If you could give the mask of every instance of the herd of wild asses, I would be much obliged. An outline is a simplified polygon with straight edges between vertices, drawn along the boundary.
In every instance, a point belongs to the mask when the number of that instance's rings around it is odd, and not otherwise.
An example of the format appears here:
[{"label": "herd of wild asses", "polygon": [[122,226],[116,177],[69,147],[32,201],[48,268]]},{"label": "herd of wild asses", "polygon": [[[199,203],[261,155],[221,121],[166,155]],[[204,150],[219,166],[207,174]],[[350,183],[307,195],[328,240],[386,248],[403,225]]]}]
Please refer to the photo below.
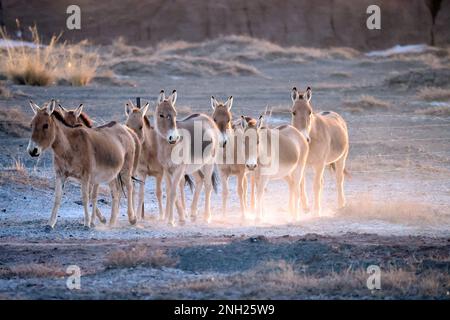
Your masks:
[{"label": "herd of wild asses", "polygon": [[[312,167],[315,172],[313,182],[314,198],[312,212],[320,213],[324,169],[328,164],[335,170],[339,207],[346,206],[343,188],[346,160],[349,148],[347,125],[343,118],[335,112],[314,113],[311,103],[312,91],[309,86],[304,92],[292,89],[291,123],[273,127],[267,125],[263,114],[257,119],[245,116],[234,119],[232,115],[233,97],[229,97],[223,104],[211,96],[212,114],[194,113],[181,120],[177,119],[176,101],[177,95],[176,89],[168,96],[161,90],[154,110],[149,110],[149,102],[141,107],[129,102],[125,104],[126,122],[122,124],[114,121],[95,128],[91,120],[83,111],[83,105],[70,111],[53,100],[41,107],[30,101],[34,116],[31,123],[32,132],[27,151],[33,157],[39,157],[45,149],[51,148],[54,156],[55,186],[54,202],[50,219],[46,227],[49,231],[54,228],[66,178],[73,178],[80,182],[85,228],[93,227],[96,216],[104,224],[106,220],[96,205],[99,185],[105,182],[110,188],[112,199],[110,226],[116,223],[122,191],[126,195],[128,219],[132,225],[144,217],[144,191],[146,176],[153,176],[156,180],[156,194],[160,218],[174,226],[174,205],[179,215],[179,224],[185,224],[186,210],[184,187],[188,183],[194,191],[189,217],[196,220],[198,201],[203,188],[205,193],[204,219],[209,222],[211,218],[211,192],[216,189],[219,175],[221,181],[223,215],[227,210],[228,182],[230,176],[235,175],[242,219],[248,209],[247,193],[248,177],[251,182],[251,206],[255,208],[257,222],[262,218],[264,191],[269,180],[284,179],[289,185],[289,211],[294,219],[298,217],[300,210],[309,211],[304,175],[305,167]],[[164,179],[166,199],[164,208],[162,198]],[[147,111],[153,113],[153,124],[147,116]],[[89,201],[92,207],[89,215]]]}]

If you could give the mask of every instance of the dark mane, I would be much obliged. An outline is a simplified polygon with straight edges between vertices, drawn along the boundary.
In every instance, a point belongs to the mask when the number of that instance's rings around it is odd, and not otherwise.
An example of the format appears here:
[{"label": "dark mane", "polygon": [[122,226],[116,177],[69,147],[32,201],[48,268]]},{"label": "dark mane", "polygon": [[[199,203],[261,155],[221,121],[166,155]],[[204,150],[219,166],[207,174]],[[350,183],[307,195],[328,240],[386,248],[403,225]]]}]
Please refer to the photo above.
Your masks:
[{"label": "dark mane", "polygon": [[52,114],[51,115],[63,124],[68,127],[73,128],[79,127],[83,126],[81,124],[77,124],[73,126],[67,123],[64,118],[62,114],[57,110],[54,110]]},{"label": "dark mane", "polygon": [[185,121],[195,117],[201,116],[200,115],[199,113],[195,113],[193,114],[192,114],[181,120],[179,121]]},{"label": "dark mane", "polygon": [[97,127],[95,127],[95,129],[99,129],[108,127],[112,127],[118,123],[116,121],[112,121],[110,122],[105,124]]},{"label": "dark mane", "polygon": [[90,118],[86,113],[82,112],[79,117],[79,118],[83,124],[87,127],[92,128],[93,126],[93,122]]},{"label": "dark mane", "polygon": [[144,116],[143,119],[144,119],[144,123],[147,128],[152,128],[152,127],[149,120],[147,116]]}]

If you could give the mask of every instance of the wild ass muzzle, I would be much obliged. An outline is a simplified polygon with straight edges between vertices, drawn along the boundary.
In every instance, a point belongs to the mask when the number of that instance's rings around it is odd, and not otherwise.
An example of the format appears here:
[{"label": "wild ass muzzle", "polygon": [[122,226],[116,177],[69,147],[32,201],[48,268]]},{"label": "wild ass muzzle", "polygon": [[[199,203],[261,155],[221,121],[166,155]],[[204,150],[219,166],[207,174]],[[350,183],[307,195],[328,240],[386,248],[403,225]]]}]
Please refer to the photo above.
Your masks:
[{"label": "wild ass muzzle", "polygon": [[[292,110],[292,125],[298,129],[308,140],[310,149],[307,161],[307,165],[314,168],[315,173],[313,185],[314,193],[313,213],[320,214],[321,208],[321,198],[323,187],[323,174],[326,165],[331,165],[335,168],[336,176],[338,199],[338,207],[341,208],[345,206],[344,183],[345,165],[349,149],[349,142],[347,126],[345,121],[337,112],[328,111],[317,113],[314,112],[311,104],[312,91],[309,86],[305,92],[301,93],[294,87],[292,91],[291,96],[293,103]],[[305,210],[308,210],[305,182],[303,178],[301,185],[302,202],[305,206]]]},{"label": "wild ass muzzle", "polygon": [[[119,208],[119,192],[116,181],[118,176],[127,188],[128,204],[128,217],[131,224],[136,224],[133,208],[132,197],[133,192],[132,177],[133,164],[135,153],[133,139],[129,131],[122,125],[112,122],[104,126],[92,129],[80,125],[72,126],[65,122],[64,118],[59,111],[55,110],[55,103],[53,99],[48,105],[42,108],[30,101],[31,108],[35,114],[31,122],[32,133],[28,146],[28,151],[31,156],[36,157],[40,156],[43,151],[49,148],[53,149],[55,177],[55,198],[50,220],[47,227],[50,231],[55,226],[65,181],[70,177],[80,181],[83,207],[84,211],[84,224],[88,229],[91,225],[91,218],[88,211],[90,186],[102,183],[108,183],[112,191],[113,203],[110,224],[114,226]],[[96,209],[96,199],[92,199],[92,220],[94,220]]]},{"label": "wild ass muzzle", "polygon": [[245,164],[248,170],[254,171],[256,183],[256,205],[257,221],[260,221],[263,215],[263,199],[267,183],[271,180],[283,179],[287,181],[289,186],[289,210],[293,218],[297,219],[299,215],[300,201],[300,181],[302,181],[308,153],[308,143],[301,133],[295,127],[288,125],[283,125],[272,129],[262,125],[264,118],[262,114],[258,120],[242,117],[242,127],[244,130],[244,135],[240,142],[244,144],[245,152]]},{"label": "wild ass muzzle", "polygon": [[[213,121],[206,114],[192,114],[182,120],[177,121],[177,112],[175,108],[177,97],[177,93],[175,89],[170,96],[166,97],[163,89],[159,96],[154,114],[154,125],[157,136],[157,152],[159,161],[164,167],[164,171],[168,178],[168,183],[167,190],[169,201],[166,209],[166,213],[169,220],[169,224],[174,225],[173,211],[176,198],[177,187],[185,174],[195,174],[203,177],[205,188],[205,219],[209,222],[211,218],[210,199],[213,186],[213,174],[218,145],[218,131]],[[199,195],[199,189],[196,188],[191,207],[191,219],[195,221],[197,212],[197,206]],[[179,210],[179,224],[185,224],[184,214]]]}]

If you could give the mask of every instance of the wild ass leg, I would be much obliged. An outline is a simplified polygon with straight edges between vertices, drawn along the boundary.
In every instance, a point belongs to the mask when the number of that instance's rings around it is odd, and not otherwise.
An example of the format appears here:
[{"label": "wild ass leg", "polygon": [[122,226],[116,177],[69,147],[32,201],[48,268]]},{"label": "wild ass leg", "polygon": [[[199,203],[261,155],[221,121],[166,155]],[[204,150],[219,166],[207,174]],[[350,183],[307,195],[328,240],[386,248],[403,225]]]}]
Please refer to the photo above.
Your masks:
[{"label": "wild ass leg", "polygon": [[204,178],[205,190],[205,209],[204,214],[205,220],[206,220],[208,224],[211,220],[211,212],[210,203],[211,193],[213,188],[212,183],[212,176],[214,168],[214,166],[209,164],[204,166],[203,167]]},{"label": "wild ass leg", "polygon": [[239,197],[241,214],[241,220],[245,220],[246,200],[247,182],[247,180],[245,174],[241,173],[237,175],[237,193]]},{"label": "wild ass leg", "polygon": [[287,181],[289,190],[289,210],[288,210],[291,216],[294,216],[295,199],[294,196],[294,182],[292,178],[293,177],[287,177],[285,180]]},{"label": "wild ass leg", "polygon": [[246,174],[245,173],[241,173],[243,174],[243,180],[242,184],[243,192],[244,212],[244,216],[247,209],[248,203],[248,193],[247,195],[248,189],[248,179]]},{"label": "wild ass leg", "polygon": [[111,192],[112,203],[111,210],[111,214],[109,226],[112,227],[116,224],[117,218],[119,211],[120,196],[120,192],[117,179],[115,179],[109,183],[110,192]]},{"label": "wild ass leg", "polygon": [[127,190],[127,213],[129,221],[131,225],[135,225],[137,221],[135,215],[133,205],[133,184],[132,182],[131,175],[126,175],[124,178],[125,185]]},{"label": "wild ass leg", "polygon": [[198,204],[198,200],[202,189],[203,187],[203,179],[200,174],[197,172],[193,174],[195,181],[194,194],[191,206],[191,220],[194,221],[196,220]]},{"label": "wild ass leg", "polygon": [[[102,224],[104,224],[106,223],[106,219],[102,214],[97,205],[96,207],[96,212],[95,210],[96,215]],[[90,193],[90,199],[91,203],[93,203],[92,199],[93,185],[91,185],[89,195]],[[92,224],[92,221],[91,222]]]},{"label": "wild ass leg", "polygon": [[145,175],[142,175],[138,178],[142,181],[139,185],[138,203],[136,211],[136,215],[137,219],[141,219],[143,220],[145,216],[144,208],[145,188],[145,182],[146,178]]},{"label": "wild ass leg", "polygon": [[51,216],[46,227],[46,230],[50,230],[53,229],[56,223],[57,217],[57,213],[59,209],[61,201],[63,189],[63,187],[65,180],[64,178],[60,176],[56,176],[55,183],[55,189],[54,204],[52,210]]},{"label": "wild ass leg", "polygon": [[91,227],[90,226],[90,218],[88,209],[89,203],[89,190],[90,184],[89,179],[85,179],[81,181],[81,191],[82,201],[84,212],[84,226],[87,228]]},{"label": "wild ass leg", "polygon": [[265,189],[267,182],[267,178],[260,176],[262,177],[258,177],[257,181],[256,192],[256,222],[260,222],[262,218],[263,214],[263,200]]},{"label": "wild ass leg", "polygon": [[92,188],[91,193],[92,214],[91,215],[90,227],[95,227],[95,218],[97,211],[97,203],[98,189],[99,185],[97,184],[91,185]]},{"label": "wild ass leg", "polygon": [[227,200],[229,192],[228,191],[229,186],[228,183],[229,176],[226,173],[220,172],[221,177],[222,189],[222,212],[223,216],[225,216],[227,211]]},{"label": "wild ass leg", "polygon": [[302,206],[303,211],[305,212],[309,212],[310,209],[309,208],[307,195],[306,190],[306,178],[304,173],[300,182],[300,194]]},{"label": "wild ass leg", "polygon": [[162,202],[162,180],[163,176],[162,175],[158,175],[156,178],[156,195],[158,202],[159,215],[162,220],[164,218],[164,214]]},{"label": "wild ass leg", "polygon": [[344,172],[347,153],[346,153],[335,163],[336,173],[336,178],[338,197],[338,208],[342,208],[346,205],[346,201],[344,193]]},{"label": "wild ass leg", "polygon": [[313,186],[314,190],[314,205],[313,209],[315,214],[320,214],[321,208],[321,200],[323,185],[323,176],[325,165],[326,164],[322,164],[315,167],[315,171],[314,184]]},{"label": "wild ass leg", "polygon": [[255,173],[251,173],[251,205],[250,203],[251,210],[255,210],[255,194],[256,180]]}]

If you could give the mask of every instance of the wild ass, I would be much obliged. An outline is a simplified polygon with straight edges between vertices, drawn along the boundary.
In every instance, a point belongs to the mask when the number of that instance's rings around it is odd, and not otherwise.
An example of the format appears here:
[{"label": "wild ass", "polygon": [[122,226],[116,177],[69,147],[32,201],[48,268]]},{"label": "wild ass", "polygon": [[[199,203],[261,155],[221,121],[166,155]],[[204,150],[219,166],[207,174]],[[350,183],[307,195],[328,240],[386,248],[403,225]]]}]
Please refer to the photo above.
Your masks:
[{"label": "wild ass", "polygon": [[[336,172],[336,177],[338,197],[338,208],[345,207],[345,198],[343,186],[344,182],[345,164],[349,149],[349,143],[347,126],[345,121],[339,114],[329,111],[318,113],[314,113],[311,104],[312,91],[309,86],[304,93],[300,93],[294,86],[291,96],[293,102],[292,111],[292,125],[302,132],[309,142],[310,149],[307,164],[315,169],[315,174],[313,186],[314,192],[314,202],[313,209],[315,213],[319,214],[321,209],[321,197],[323,186],[323,174],[326,165],[332,165]],[[302,179],[301,188],[302,202],[307,210],[307,198],[305,188],[305,181]]]},{"label": "wild ass", "polygon": [[[244,162],[239,163],[238,158],[238,154],[243,152],[242,145],[238,143],[235,130],[241,130],[240,121],[238,125],[233,124],[231,110],[233,103],[233,98],[231,95],[225,103],[221,103],[212,96],[211,99],[211,106],[213,110],[212,117],[220,132],[219,139],[219,145],[222,149],[221,155],[222,155],[221,159],[218,159],[218,166],[220,174],[222,186],[222,212],[224,216],[227,210],[228,186],[229,177],[235,175],[237,176],[237,193],[239,197],[241,213],[241,218],[244,219],[247,205],[247,176],[248,170],[247,170]],[[252,198],[254,193],[253,182],[252,184]]]},{"label": "wild ass", "polygon": [[298,218],[299,211],[300,191],[300,181],[302,181],[305,166],[308,153],[308,143],[301,133],[291,125],[284,125],[271,129],[267,127],[263,127],[263,118],[262,114],[258,120],[242,117],[242,126],[244,130],[244,134],[241,140],[245,148],[245,163],[248,170],[254,171],[256,183],[256,203],[257,221],[261,220],[263,212],[262,204],[265,190],[267,183],[271,180],[283,179],[287,181],[289,186],[289,210],[294,219]]},{"label": "wild ass", "polygon": [[[95,186],[103,182],[108,183],[112,191],[113,204],[110,225],[115,224],[119,207],[119,192],[116,181],[117,177],[125,184],[128,194],[128,217],[131,224],[135,224],[136,220],[133,209],[132,196],[133,191],[132,178],[133,163],[135,154],[133,139],[129,131],[123,126],[114,122],[98,128],[92,129],[84,127],[80,125],[72,126],[65,122],[64,117],[55,108],[55,102],[53,99],[47,106],[42,108],[30,101],[30,105],[35,115],[31,122],[32,133],[27,150],[31,156],[38,157],[46,148],[52,148],[54,156],[55,184],[55,198],[51,216],[46,229],[51,230],[56,224],[58,210],[60,205],[64,183],[69,176],[81,181],[81,191],[84,210],[84,224],[88,229],[91,225],[91,218],[88,211],[89,191],[91,184]],[[93,189],[92,208],[92,220],[94,220],[96,211],[96,197]]]},{"label": "wild ass", "polygon": [[[80,104],[77,108],[73,109],[68,109],[64,108],[61,104],[58,104],[65,121],[69,126],[73,126],[82,125],[92,129],[93,125],[93,121],[83,110],[83,104]],[[141,152],[141,144],[139,139],[136,133],[127,127],[131,135],[132,135],[135,147],[135,155],[133,163],[133,176],[135,176],[135,172],[137,168]],[[91,189],[89,193],[91,196],[91,203],[93,197],[97,198],[98,192],[98,185],[91,185]],[[96,214],[99,219],[102,223],[106,223],[106,220],[101,213],[100,209],[96,206]],[[121,183],[119,179],[115,180],[120,184],[116,187],[119,188]],[[95,220],[91,220],[91,224],[93,224]],[[120,202],[120,191],[119,193],[119,204]],[[113,192],[113,190],[110,191]]]},{"label": "wild ass", "polygon": [[[203,178],[205,186],[205,219],[209,222],[211,218],[210,199],[213,186],[213,174],[214,166],[218,145],[218,131],[213,121],[206,114],[192,114],[180,121],[176,120],[177,112],[175,108],[175,104],[177,99],[177,93],[175,89],[167,99],[162,89],[159,96],[154,114],[154,125],[157,136],[157,153],[159,161],[163,165],[165,173],[168,178],[167,192],[169,200],[166,209],[166,213],[169,220],[169,224],[174,225],[173,212],[176,196],[177,187],[185,174],[196,174],[196,180]],[[200,189],[196,188],[191,208],[191,216],[192,220],[196,220],[197,204]],[[178,208],[180,224],[184,224],[184,211]]]}]

